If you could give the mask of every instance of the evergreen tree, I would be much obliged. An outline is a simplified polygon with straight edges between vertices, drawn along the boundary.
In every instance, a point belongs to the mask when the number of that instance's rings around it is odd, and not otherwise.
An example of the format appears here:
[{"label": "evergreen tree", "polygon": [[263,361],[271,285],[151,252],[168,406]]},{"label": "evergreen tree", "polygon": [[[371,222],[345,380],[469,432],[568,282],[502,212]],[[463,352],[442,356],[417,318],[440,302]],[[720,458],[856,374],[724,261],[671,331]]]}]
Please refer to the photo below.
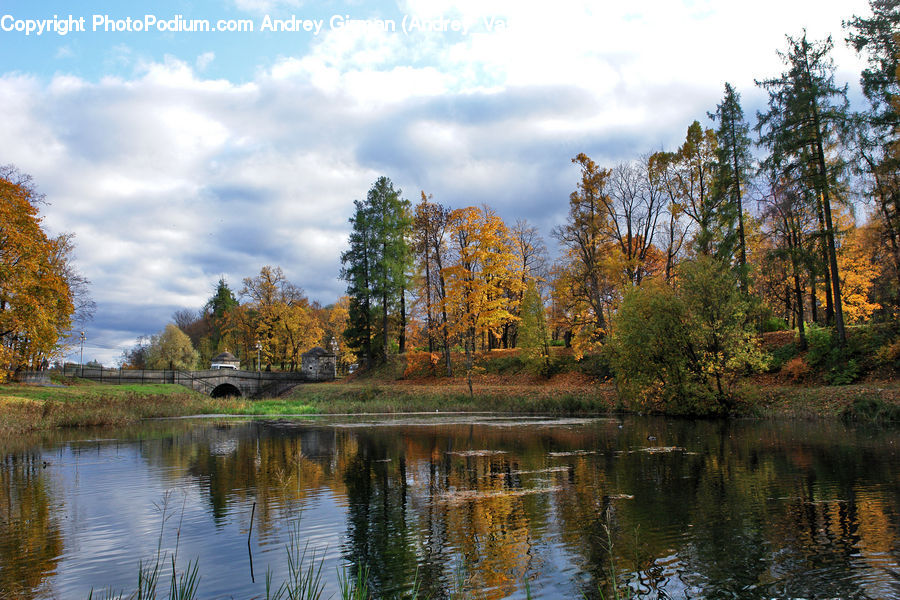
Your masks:
[{"label": "evergreen tree", "polygon": [[891,249],[894,285],[893,302],[900,306],[900,75],[900,4],[895,0],[869,0],[872,16],[867,18],[855,16],[843,24],[849,31],[847,41],[857,52],[866,54],[868,66],[861,74],[862,89],[870,104],[870,109],[858,117],[858,146],[861,170],[871,177],[871,194],[878,208],[876,215],[880,222],[885,240]]},{"label": "evergreen tree", "polygon": [[209,322],[209,331],[210,345],[213,351],[218,351],[220,342],[222,338],[222,326],[226,313],[238,306],[239,302],[223,277],[221,277],[218,282],[214,294],[208,301],[204,308],[204,313]]},{"label": "evergreen tree", "polygon": [[830,37],[820,43],[808,42],[805,31],[800,39],[788,38],[788,52],[778,54],[788,68],[780,77],[756,82],[769,93],[769,111],[759,114],[756,128],[760,133],[760,144],[768,147],[784,163],[788,177],[801,181],[814,192],[821,207],[821,234],[823,241],[828,289],[833,300],[833,315],[839,342],[842,346],[846,341],[840,289],[831,201],[835,197],[836,179],[842,167],[841,160],[826,161],[825,148],[839,141],[840,133],[848,122],[846,86],[839,87],[834,84],[834,65],[829,56],[833,45]]},{"label": "evergreen tree", "polygon": [[390,333],[390,317],[395,311],[399,318],[398,331],[398,344],[400,352],[405,351],[405,294],[408,287],[408,276],[411,265],[412,254],[409,245],[412,227],[411,204],[401,197],[401,190],[395,189],[390,179],[383,176],[378,178],[369,191],[366,202],[371,221],[373,256],[371,275],[371,289],[373,297],[379,305],[381,316],[381,329],[379,333],[382,347],[382,360],[386,360],[389,353]]},{"label": "evergreen tree", "polygon": [[349,348],[357,354],[367,367],[372,365],[372,295],[371,288],[373,252],[373,236],[370,211],[365,203],[358,200],[354,202],[356,210],[350,221],[352,228],[349,240],[349,249],[341,254],[342,265],[341,278],[348,282],[347,292],[349,303],[348,327],[344,332],[344,337]]},{"label": "evergreen tree", "polygon": [[387,177],[379,177],[370,189],[364,202],[355,201],[356,212],[351,221],[353,227],[350,237],[350,248],[342,254],[342,278],[348,282],[347,294],[350,298],[349,309],[349,328],[344,332],[350,348],[362,353],[366,364],[371,367],[374,357],[373,340],[377,340],[380,351],[378,358],[385,361],[389,353],[392,316],[397,318],[398,345],[401,352],[405,350],[405,296],[412,257],[409,245],[412,223],[410,205]]},{"label": "evergreen tree", "polygon": [[856,16],[842,24],[850,30],[847,41],[858,52],[866,52],[869,66],[861,72],[861,82],[863,93],[871,103],[871,111],[867,118],[883,141],[890,137],[895,143],[900,132],[900,81],[897,74],[900,66],[900,4],[896,0],[869,0],[872,16],[868,18]]},{"label": "evergreen tree", "polygon": [[735,242],[737,243],[737,256],[740,286],[743,293],[748,293],[746,246],[746,238],[744,226],[742,198],[749,176],[751,162],[749,130],[740,103],[740,96],[729,83],[726,82],[723,100],[709,117],[719,124],[716,134],[717,142],[716,194],[721,198],[720,225],[724,235],[718,253],[721,259],[731,260]]}]

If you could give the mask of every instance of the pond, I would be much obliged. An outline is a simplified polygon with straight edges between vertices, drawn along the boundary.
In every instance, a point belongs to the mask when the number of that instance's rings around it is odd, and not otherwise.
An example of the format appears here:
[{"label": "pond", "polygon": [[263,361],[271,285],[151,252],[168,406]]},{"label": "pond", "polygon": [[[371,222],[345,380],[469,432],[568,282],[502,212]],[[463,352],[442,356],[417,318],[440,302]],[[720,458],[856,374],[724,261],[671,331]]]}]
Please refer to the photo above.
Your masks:
[{"label": "pond", "polygon": [[267,571],[275,586],[288,579],[288,552],[306,553],[304,564],[320,567],[325,597],[339,597],[339,572],[351,576],[364,566],[376,598],[404,597],[417,584],[420,598],[610,598],[613,582],[642,598],[900,598],[900,435],[897,431],[849,427],[833,422],[712,422],[631,417],[570,419],[488,415],[439,415],[263,421],[218,418],[149,421],[125,430],[62,432],[40,438],[0,440],[0,598],[83,598],[136,591],[139,570],[162,557],[160,596],[168,589],[174,557],[179,575],[197,565],[200,598],[265,598]]}]

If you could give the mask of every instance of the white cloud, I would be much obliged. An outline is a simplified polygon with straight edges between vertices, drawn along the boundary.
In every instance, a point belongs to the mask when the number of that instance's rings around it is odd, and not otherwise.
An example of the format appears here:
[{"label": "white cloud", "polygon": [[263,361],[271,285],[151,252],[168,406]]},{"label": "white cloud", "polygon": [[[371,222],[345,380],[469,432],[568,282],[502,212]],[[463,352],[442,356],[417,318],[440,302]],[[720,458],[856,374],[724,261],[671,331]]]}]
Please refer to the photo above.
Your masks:
[{"label": "white cloud", "polygon": [[196,62],[196,67],[198,71],[204,71],[215,59],[215,52],[209,51],[204,53],[197,57]]},{"label": "white cloud", "polygon": [[[864,2],[829,12],[810,2],[783,3],[767,0],[752,12],[709,0],[687,3],[651,0],[636,4],[569,1],[551,11],[518,2],[442,2],[410,0],[400,10],[425,17],[455,16],[476,22],[485,16],[507,18],[510,27],[502,34],[386,34],[370,30],[330,32],[316,39],[306,55],[280,57],[245,84],[200,76],[217,55],[209,50],[189,62],[169,56],[157,61],[137,58],[127,46],[113,49],[114,73],[125,64],[134,74],[91,81],[61,73],[46,81],[24,74],[0,74],[0,134],[5,162],[13,162],[34,176],[51,203],[44,211],[48,228],[77,232],[79,265],[93,283],[99,313],[91,339],[111,349],[130,336],[158,331],[176,308],[200,308],[223,273],[234,287],[265,264],[277,264],[314,298],[329,303],[345,288],[337,277],[353,199],[362,198],[376,177],[388,174],[413,202],[421,188],[452,207],[488,202],[509,220],[524,216],[541,225],[545,236],[563,210],[575,176],[569,159],[582,150],[607,163],[678,143],[690,121],[713,109],[726,79],[758,102],[752,79],[781,72],[775,50],[783,47],[783,34],[808,26],[813,38],[828,30],[839,36],[840,17],[865,11]],[[254,11],[292,8],[294,3],[236,0],[239,9]],[[835,58],[848,73],[857,72],[859,61],[837,43]],[[121,350],[107,350],[102,359],[108,364]]]}]

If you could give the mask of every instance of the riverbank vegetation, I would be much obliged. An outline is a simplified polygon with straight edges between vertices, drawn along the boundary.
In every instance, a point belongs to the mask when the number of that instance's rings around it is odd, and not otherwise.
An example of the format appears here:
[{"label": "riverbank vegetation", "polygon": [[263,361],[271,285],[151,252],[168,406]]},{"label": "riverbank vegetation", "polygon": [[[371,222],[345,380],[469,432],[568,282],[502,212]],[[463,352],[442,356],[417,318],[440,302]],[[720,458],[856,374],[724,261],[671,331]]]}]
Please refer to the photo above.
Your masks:
[{"label": "riverbank vegetation", "polygon": [[[356,200],[341,272],[348,294],[328,307],[308,298],[277,266],[264,266],[235,293],[222,278],[204,308],[175,312],[174,323],[123,353],[122,368],[198,368],[224,350],[232,351],[246,368],[296,370],[304,351],[318,345],[337,355],[338,371],[355,379],[328,399],[354,411],[377,405],[389,410],[474,408],[484,405],[515,410],[620,409],[683,415],[748,414],[754,386],[773,378],[795,388],[895,379],[900,368],[900,179],[900,42],[896,36],[900,15],[894,6],[871,0],[871,14],[845,22],[846,42],[868,61],[860,79],[868,107],[852,114],[845,84],[835,81],[832,39],[810,40],[805,31],[786,38],[782,71],[756,82],[768,97],[767,108],[753,117],[744,116],[740,93],[729,83],[708,116],[710,127],[693,120],[680,146],[603,167],[583,152],[570,159],[579,170],[563,221],[550,232],[560,253],[553,260],[539,229],[523,219],[508,224],[489,206],[448,208],[423,191],[414,206],[386,176],[378,177],[364,200]],[[38,229],[35,206],[40,200],[29,181],[8,170],[0,173],[4,196],[21,204],[21,210],[3,214],[5,232],[16,215],[26,220],[38,254],[4,240],[0,246],[5,264],[17,256],[39,261],[0,279],[0,333],[6,365],[35,365],[69,326],[75,305],[72,276],[65,284],[65,246],[58,250]],[[513,389],[494,397],[482,383],[488,375],[517,375]],[[29,305],[58,311],[40,318],[43,334],[19,321]],[[587,377],[604,392],[569,391],[561,373]],[[399,400],[408,388],[397,381],[422,381],[419,400]],[[23,274],[55,272],[60,278],[33,281]],[[24,301],[42,290],[59,302]],[[58,257],[57,271],[34,267]],[[782,343],[773,345],[767,335],[778,331]],[[469,398],[456,394],[461,380]]]}]

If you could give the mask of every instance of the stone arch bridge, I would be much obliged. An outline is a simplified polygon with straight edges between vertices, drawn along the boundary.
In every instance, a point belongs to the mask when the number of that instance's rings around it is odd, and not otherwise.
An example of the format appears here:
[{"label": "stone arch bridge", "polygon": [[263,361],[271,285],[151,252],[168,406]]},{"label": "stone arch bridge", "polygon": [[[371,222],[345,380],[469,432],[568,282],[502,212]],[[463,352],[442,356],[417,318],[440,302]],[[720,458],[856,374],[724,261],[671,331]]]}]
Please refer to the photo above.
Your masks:
[{"label": "stone arch bridge", "polygon": [[247,371],[231,369],[214,369],[197,371],[116,369],[67,365],[63,372],[63,376],[84,378],[106,384],[116,385],[162,383],[182,385],[213,397],[235,396],[248,397],[274,397],[285,393],[297,385],[309,382],[334,380],[334,373],[311,372],[307,370],[292,372],[271,372]]}]

